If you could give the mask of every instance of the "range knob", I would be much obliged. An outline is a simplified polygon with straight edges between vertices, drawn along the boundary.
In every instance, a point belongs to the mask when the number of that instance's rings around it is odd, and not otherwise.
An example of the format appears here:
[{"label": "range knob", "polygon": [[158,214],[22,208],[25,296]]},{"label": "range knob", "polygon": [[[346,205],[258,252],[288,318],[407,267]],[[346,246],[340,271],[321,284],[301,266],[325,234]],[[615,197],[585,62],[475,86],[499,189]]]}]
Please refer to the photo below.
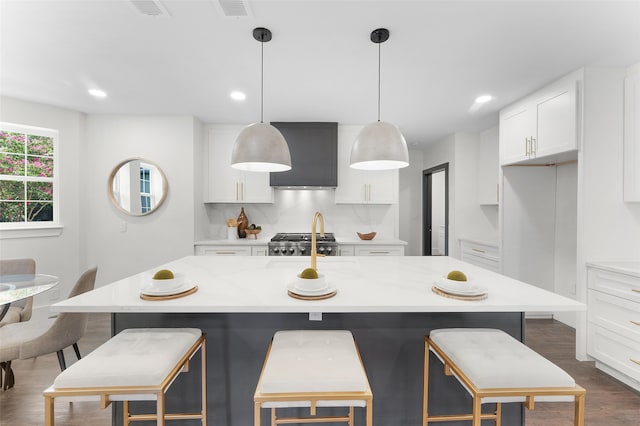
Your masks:
[{"label": "range knob", "polygon": [[278,247],[274,247],[276,248],[273,248],[273,252],[277,254],[280,251]]},{"label": "range knob", "polygon": [[327,247],[326,250],[327,254],[330,254],[332,252],[332,248],[331,247]]},{"label": "range knob", "polygon": [[325,248],[323,247],[319,247],[318,250],[319,253],[323,253],[325,252]]},{"label": "range knob", "polygon": [[290,254],[294,254],[295,250],[292,246],[290,249],[289,247],[289,250]]},{"label": "range knob", "polygon": [[306,249],[305,247],[300,247],[300,253],[305,253]]}]

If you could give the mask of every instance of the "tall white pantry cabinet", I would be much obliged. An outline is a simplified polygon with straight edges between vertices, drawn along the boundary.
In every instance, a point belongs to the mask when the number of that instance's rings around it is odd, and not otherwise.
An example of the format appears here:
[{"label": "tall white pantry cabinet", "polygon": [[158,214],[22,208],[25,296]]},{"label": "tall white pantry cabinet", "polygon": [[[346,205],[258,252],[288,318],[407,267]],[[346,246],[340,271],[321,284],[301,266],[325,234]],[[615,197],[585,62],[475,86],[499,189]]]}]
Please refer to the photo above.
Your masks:
[{"label": "tall white pantry cabinet", "polygon": [[[502,256],[502,272],[506,275],[571,298],[576,298],[577,204],[578,149],[580,145],[583,71],[578,70],[550,84],[501,111],[500,116],[499,144],[501,171],[502,195],[500,205],[500,252]],[[575,319],[570,316],[561,320],[575,326]]]}]

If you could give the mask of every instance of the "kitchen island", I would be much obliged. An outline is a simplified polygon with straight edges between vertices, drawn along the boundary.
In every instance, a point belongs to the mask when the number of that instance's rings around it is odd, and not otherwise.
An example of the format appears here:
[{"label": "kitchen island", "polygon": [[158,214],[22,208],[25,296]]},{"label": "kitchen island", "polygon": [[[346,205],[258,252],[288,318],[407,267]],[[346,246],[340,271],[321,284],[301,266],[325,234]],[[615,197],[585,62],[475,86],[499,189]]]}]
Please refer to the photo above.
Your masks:
[{"label": "kitchen island", "polygon": [[[347,329],[352,331],[358,343],[374,394],[374,423],[378,425],[419,425],[421,417],[423,337],[432,329],[446,327],[489,327],[500,328],[522,341],[524,337],[524,312],[575,311],[586,309],[582,304],[521,282],[448,257],[327,257],[318,259],[318,269],[337,290],[336,296],[326,300],[308,301],[294,299],[287,294],[287,289],[301,270],[309,266],[309,257],[213,257],[189,256],[140,273],[55,305],[52,310],[63,312],[111,312],[113,334],[125,328],[149,326],[199,327],[208,334],[208,359],[209,419],[211,424],[241,426],[252,424],[253,393],[269,342],[275,331],[285,329]],[[194,295],[168,301],[145,301],[140,298],[140,290],[158,269],[169,269],[199,286]],[[458,300],[437,295],[431,290],[433,282],[455,269],[464,271],[471,280],[488,288],[488,299],[476,301]],[[470,399],[454,379],[439,374],[432,374],[431,406],[434,412],[469,409]],[[198,389],[196,374],[183,376],[169,391],[168,409],[197,409]],[[509,404],[503,408],[504,424],[523,424],[523,415],[519,404]],[[132,404],[132,410],[153,409],[153,405]],[[122,420],[119,414],[114,416],[114,425]],[[433,361],[434,372],[443,370]]]}]

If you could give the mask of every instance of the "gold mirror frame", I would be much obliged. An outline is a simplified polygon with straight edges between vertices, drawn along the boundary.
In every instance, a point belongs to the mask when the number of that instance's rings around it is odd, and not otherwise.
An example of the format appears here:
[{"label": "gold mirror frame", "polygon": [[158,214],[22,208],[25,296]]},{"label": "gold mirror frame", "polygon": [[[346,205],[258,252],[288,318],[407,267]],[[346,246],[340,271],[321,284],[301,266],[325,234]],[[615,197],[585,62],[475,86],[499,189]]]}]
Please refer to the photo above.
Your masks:
[{"label": "gold mirror frame", "polygon": [[[156,164],[143,158],[130,158],[124,160],[114,167],[109,176],[107,184],[107,190],[108,196],[112,203],[116,207],[121,211],[132,216],[146,216],[158,210],[165,200],[168,192],[168,182],[166,176],[160,167]],[[137,163],[135,162],[148,166],[150,179],[149,186],[149,210],[143,211],[140,187],[140,173],[137,172],[133,175],[129,165]],[[137,177],[136,183],[132,184],[131,176]],[[131,198],[131,187],[135,193]],[[157,182],[159,177],[162,182]],[[156,179],[152,179],[155,175]],[[127,188],[121,191],[122,188]]]}]

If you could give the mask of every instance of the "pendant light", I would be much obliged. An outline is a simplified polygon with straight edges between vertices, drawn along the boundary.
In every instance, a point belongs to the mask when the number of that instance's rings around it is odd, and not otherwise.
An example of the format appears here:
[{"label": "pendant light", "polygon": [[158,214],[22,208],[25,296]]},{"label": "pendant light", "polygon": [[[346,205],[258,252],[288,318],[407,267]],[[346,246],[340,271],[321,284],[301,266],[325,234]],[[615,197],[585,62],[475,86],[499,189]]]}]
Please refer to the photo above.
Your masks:
[{"label": "pendant light", "polygon": [[256,27],[253,31],[253,37],[261,43],[261,108],[260,123],[254,123],[242,130],[235,142],[232,153],[231,166],[236,169],[245,171],[268,172],[278,172],[291,170],[291,159],[289,150],[286,140],[279,130],[269,124],[263,123],[263,106],[264,52],[264,43],[269,41],[273,38],[269,29]]},{"label": "pendant light", "polygon": [[380,121],[380,72],[381,68],[380,53],[380,45],[389,38],[389,31],[384,28],[378,28],[371,33],[371,42],[378,44],[378,121],[365,126],[358,135],[353,145],[350,160],[350,167],[355,169],[368,170],[383,170],[404,168],[409,165],[409,156],[405,139],[397,126],[388,122]]}]

